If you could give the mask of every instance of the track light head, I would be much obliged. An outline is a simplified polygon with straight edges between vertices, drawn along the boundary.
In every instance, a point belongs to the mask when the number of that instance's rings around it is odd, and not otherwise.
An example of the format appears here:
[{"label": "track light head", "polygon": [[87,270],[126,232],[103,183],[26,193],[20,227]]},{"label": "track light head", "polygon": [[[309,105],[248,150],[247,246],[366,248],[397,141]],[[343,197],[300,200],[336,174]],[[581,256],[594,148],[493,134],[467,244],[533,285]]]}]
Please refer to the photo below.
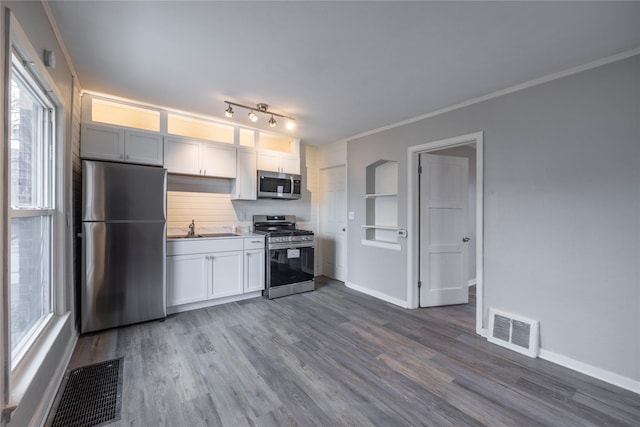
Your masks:
[{"label": "track light head", "polygon": [[228,104],[228,108],[225,111],[225,116],[229,118],[232,118],[234,114],[234,112],[232,108],[231,104]]},{"label": "track light head", "polygon": [[258,118],[258,117],[254,112],[252,109],[248,115],[248,116],[251,122],[257,122]]},{"label": "track light head", "polygon": [[271,127],[275,127],[277,123],[277,122],[274,118],[272,114],[271,117],[268,122],[269,126]]}]

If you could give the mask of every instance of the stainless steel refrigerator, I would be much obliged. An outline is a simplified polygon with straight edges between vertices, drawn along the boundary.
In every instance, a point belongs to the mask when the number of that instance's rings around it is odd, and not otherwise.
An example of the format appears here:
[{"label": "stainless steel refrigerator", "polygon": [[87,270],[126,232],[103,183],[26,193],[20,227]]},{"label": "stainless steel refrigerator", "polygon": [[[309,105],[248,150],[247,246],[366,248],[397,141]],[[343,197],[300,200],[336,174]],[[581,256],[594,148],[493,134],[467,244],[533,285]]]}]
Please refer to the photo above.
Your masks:
[{"label": "stainless steel refrigerator", "polygon": [[166,278],[165,269],[166,247],[166,202],[167,170],[160,167],[83,160],[82,165],[82,275],[81,298],[81,333],[89,332],[166,317]]}]

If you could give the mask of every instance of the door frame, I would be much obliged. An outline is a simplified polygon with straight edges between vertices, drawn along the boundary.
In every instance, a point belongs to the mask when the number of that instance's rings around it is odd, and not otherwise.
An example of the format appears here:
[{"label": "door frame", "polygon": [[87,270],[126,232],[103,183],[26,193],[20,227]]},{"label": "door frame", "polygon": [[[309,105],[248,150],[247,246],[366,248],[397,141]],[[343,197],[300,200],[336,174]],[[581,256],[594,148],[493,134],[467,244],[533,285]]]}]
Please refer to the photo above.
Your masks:
[{"label": "door frame", "polygon": [[408,267],[407,282],[407,308],[419,308],[418,286],[419,274],[419,237],[417,233],[419,229],[419,185],[418,167],[420,154],[453,147],[475,144],[476,150],[476,275],[476,333],[483,335],[484,301],[483,258],[483,245],[484,239],[483,226],[484,222],[483,215],[483,131],[425,143],[409,147],[407,154],[407,203],[407,223],[410,231],[407,236]]}]

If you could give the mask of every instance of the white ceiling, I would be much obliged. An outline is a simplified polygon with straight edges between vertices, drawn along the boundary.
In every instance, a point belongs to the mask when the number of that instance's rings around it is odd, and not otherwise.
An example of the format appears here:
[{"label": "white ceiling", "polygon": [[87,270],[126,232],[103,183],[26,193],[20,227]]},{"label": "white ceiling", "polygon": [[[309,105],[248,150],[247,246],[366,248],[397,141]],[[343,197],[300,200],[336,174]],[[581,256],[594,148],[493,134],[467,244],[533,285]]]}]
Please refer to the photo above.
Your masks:
[{"label": "white ceiling", "polygon": [[[327,2],[97,1],[53,1],[49,4],[84,89],[223,119],[224,99],[250,105],[263,102],[272,106],[271,110],[296,117],[298,126],[293,133],[307,144],[321,145],[414,117],[472,98],[640,46],[640,2]],[[250,126],[244,110],[236,110],[235,122]],[[266,116],[258,124],[266,125]]]}]

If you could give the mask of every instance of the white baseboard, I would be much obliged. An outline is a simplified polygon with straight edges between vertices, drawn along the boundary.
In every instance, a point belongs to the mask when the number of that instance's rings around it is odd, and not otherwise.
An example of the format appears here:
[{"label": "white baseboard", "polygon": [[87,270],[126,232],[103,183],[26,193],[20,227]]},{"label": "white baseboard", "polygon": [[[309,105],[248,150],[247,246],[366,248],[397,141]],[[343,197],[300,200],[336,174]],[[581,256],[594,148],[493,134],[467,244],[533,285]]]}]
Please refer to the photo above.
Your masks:
[{"label": "white baseboard", "polygon": [[540,358],[584,374],[636,393],[640,394],[640,382],[627,377],[584,363],[563,355],[546,350],[541,348],[539,354]]},{"label": "white baseboard", "polygon": [[468,281],[468,287],[475,286],[477,283],[477,278],[473,278]]},{"label": "white baseboard", "polygon": [[404,308],[408,308],[407,301],[396,298],[375,290],[370,289],[354,284],[350,282],[345,282],[346,287],[379,299]]}]

